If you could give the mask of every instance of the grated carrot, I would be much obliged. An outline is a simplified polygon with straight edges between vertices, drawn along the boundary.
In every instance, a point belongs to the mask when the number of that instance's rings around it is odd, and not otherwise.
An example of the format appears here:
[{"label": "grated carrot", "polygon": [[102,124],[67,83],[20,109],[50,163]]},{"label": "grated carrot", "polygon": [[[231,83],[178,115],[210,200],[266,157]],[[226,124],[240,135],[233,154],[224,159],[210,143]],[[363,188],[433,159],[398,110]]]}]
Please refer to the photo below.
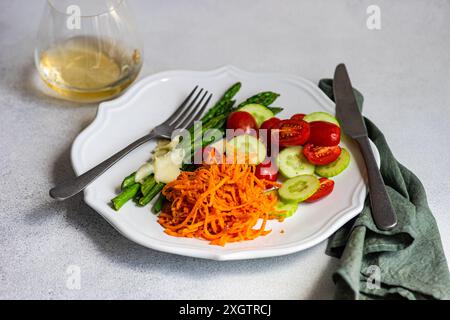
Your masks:
[{"label": "grated carrot", "polygon": [[[159,222],[165,229],[165,233],[172,236],[180,237],[197,238],[209,241],[213,245],[224,246],[228,243],[250,240],[269,234],[272,230],[266,230],[267,221],[276,218],[275,209],[277,198],[271,193],[266,193],[267,189],[280,186],[278,184],[257,178],[255,174],[256,166],[247,164],[212,164],[202,166],[194,172],[182,172],[178,178],[163,189],[163,195],[169,200],[170,204],[164,208],[159,218]],[[254,227],[262,219],[261,225],[258,229]]]}]

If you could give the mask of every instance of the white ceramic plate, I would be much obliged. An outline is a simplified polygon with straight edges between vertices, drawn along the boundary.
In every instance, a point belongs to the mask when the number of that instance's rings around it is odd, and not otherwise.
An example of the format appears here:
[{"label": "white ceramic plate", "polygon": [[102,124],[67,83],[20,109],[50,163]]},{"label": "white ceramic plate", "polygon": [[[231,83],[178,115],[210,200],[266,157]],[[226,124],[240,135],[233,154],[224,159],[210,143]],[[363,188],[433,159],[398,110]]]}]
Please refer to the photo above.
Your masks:
[{"label": "white ceramic plate", "polygon": [[[133,203],[127,204],[118,214],[109,205],[111,199],[116,196],[118,187],[125,176],[139,168],[141,164],[147,161],[155,143],[149,143],[134,152],[111,169],[86,189],[84,198],[87,204],[99,213],[120,232],[129,239],[148,248],[175,254],[215,260],[231,260],[259,258],[291,254],[311,247],[325,240],[337,230],[361,211],[367,193],[365,168],[358,148],[352,141],[346,140],[342,144],[351,152],[352,162],[347,171],[335,179],[336,187],[332,195],[315,204],[302,204],[295,216],[282,223],[273,220],[267,227],[273,230],[268,236],[259,238],[253,241],[231,244],[224,247],[212,246],[205,241],[172,237],[165,234],[149,207],[139,208]],[[182,71],[171,71],[151,76],[139,82],[119,99],[101,104],[95,121],[76,139],[72,149],[72,163],[76,173],[80,175],[130,143],[149,132],[152,127],[160,123],[170,115],[194,86],[198,84],[214,93],[216,99],[231,85],[239,80],[244,85],[237,99],[242,100],[258,92],[268,90],[279,92],[281,96],[275,105],[286,108],[279,117],[287,118],[297,113],[308,113],[316,111],[325,111],[334,114],[334,103],[311,82],[294,75],[250,73],[228,66],[212,71],[204,72]],[[373,145],[378,163],[379,153]]]}]

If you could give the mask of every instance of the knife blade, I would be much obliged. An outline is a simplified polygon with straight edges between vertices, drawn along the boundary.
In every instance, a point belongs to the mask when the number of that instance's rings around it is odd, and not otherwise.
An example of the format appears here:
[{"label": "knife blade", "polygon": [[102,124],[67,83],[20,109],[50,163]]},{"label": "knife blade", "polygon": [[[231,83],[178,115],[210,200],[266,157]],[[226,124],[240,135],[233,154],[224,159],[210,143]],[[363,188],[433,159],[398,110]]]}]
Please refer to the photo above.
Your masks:
[{"label": "knife blade", "polygon": [[343,127],[346,134],[354,139],[358,137],[368,136],[367,130],[361,113],[358,107],[354,94],[353,87],[351,82],[345,65],[341,64],[337,66],[333,86],[336,105],[336,114],[339,121]]},{"label": "knife blade", "polygon": [[382,230],[392,230],[397,224],[397,218],[391,202],[387,193],[384,181],[379,169],[373,153],[369,139],[367,129],[362,114],[358,107],[354,93],[352,84],[345,65],[341,64],[337,66],[334,78],[333,88],[336,105],[336,114],[339,121],[345,134],[351,137],[358,143],[366,165],[368,178],[371,213],[374,221],[377,227]]}]

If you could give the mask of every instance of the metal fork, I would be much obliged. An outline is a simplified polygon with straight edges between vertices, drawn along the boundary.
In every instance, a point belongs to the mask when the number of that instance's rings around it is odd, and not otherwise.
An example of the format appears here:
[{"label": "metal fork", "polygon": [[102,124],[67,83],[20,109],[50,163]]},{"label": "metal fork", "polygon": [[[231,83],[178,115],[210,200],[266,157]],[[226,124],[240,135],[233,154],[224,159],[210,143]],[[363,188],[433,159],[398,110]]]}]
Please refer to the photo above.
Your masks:
[{"label": "metal fork", "polygon": [[68,199],[76,195],[82,191],[100,176],[120,160],[137,148],[155,138],[160,138],[171,139],[171,136],[174,131],[191,127],[195,121],[199,120],[206,109],[213,96],[203,89],[197,92],[199,86],[196,86],[194,89],[176,111],[164,122],[155,128],[147,135],[134,142],[124,149],[82,175],[76,178],[70,180],[50,190],[50,196],[55,199],[60,201]]}]

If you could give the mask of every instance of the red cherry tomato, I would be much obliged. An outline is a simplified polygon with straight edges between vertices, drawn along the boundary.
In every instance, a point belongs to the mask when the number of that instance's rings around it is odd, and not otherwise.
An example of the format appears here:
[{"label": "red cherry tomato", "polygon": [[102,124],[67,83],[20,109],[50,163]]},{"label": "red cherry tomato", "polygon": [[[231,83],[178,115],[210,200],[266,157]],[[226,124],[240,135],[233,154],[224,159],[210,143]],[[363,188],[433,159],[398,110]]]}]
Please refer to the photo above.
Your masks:
[{"label": "red cherry tomato", "polygon": [[309,123],[302,120],[298,121],[294,120],[285,120],[281,122],[279,130],[279,143],[281,147],[297,146],[304,145],[308,141],[310,134],[310,128]]},{"label": "red cherry tomato", "polygon": [[[261,126],[259,130],[259,136],[266,144],[267,149],[269,157],[270,156],[275,156],[277,155],[272,155],[272,150],[279,150],[279,148],[278,144],[279,140],[277,136],[273,134],[276,130],[278,130],[280,125],[282,121],[279,119],[274,117],[264,122]],[[266,132],[262,131],[266,129]]]},{"label": "red cherry tomato", "polygon": [[316,146],[312,144],[308,144],[304,147],[303,152],[304,156],[308,159],[309,162],[315,165],[321,165],[321,166],[329,164],[337,160],[340,155],[342,150],[339,146],[328,147]]},{"label": "red cherry tomato", "polygon": [[320,121],[310,122],[310,136],[308,142],[309,143],[319,146],[335,146],[339,145],[341,138],[341,129],[336,125],[332,123]]},{"label": "red cherry tomato", "polygon": [[331,194],[334,189],[334,185],[335,185],[334,181],[326,178],[322,178],[318,181],[320,181],[320,187],[318,191],[312,196],[304,202],[311,203],[317,201]]},{"label": "red cherry tomato", "polygon": [[265,122],[261,125],[260,130],[266,129],[264,130],[278,129],[282,121],[278,118],[275,117],[265,121]]},{"label": "red cherry tomato", "polygon": [[255,175],[260,179],[268,180],[269,181],[276,181],[278,177],[278,169],[275,164],[271,161],[265,161],[257,166],[256,169]]},{"label": "red cherry tomato", "polygon": [[256,132],[257,128],[258,128],[257,123],[253,116],[250,113],[242,111],[238,111],[231,114],[228,119],[227,124],[227,129],[238,130],[242,130],[244,134],[248,134],[252,132]]},{"label": "red cherry tomato", "polygon": [[293,116],[292,115],[291,120],[292,120],[301,121],[299,120],[304,120],[304,119],[306,115],[304,114],[297,114]]}]

